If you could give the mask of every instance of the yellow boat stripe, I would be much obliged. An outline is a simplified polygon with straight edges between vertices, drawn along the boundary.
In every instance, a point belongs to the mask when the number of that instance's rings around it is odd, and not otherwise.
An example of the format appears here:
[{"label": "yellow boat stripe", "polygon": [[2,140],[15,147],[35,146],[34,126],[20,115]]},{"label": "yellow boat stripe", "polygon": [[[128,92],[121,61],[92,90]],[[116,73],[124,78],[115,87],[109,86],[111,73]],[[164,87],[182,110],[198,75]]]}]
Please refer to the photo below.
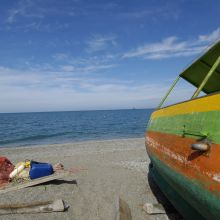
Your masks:
[{"label": "yellow boat stripe", "polygon": [[216,95],[211,95],[203,97],[197,99],[191,100],[174,105],[157,110],[152,114],[152,119],[160,117],[171,116],[186,114],[190,114],[194,112],[203,112],[220,110],[220,94],[214,94]]}]

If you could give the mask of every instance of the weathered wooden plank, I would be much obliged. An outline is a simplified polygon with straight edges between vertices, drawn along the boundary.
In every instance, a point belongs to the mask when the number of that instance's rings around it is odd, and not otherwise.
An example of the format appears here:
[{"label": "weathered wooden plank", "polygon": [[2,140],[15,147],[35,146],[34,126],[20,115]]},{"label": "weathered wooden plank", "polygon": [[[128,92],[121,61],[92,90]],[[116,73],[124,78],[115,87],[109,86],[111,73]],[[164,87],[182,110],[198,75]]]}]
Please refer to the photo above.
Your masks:
[{"label": "weathered wooden plank", "polygon": [[16,204],[0,205],[0,215],[17,214],[32,213],[36,213],[55,212],[62,212],[66,210],[65,204],[64,203],[62,199],[57,199],[59,200],[52,201],[40,202],[28,203]]},{"label": "weathered wooden plank", "polygon": [[131,210],[130,209],[127,203],[119,197],[118,198],[116,202],[116,210],[117,208],[116,212],[117,210],[116,216],[116,220],[132,220]]},{"label": "weathered wooden plank", "polygon": [[1,189],[0,190],[0,194],[6,193],[9,192],[14,191],[28,187],[34,186],[37,185],[48,182],[53,180],[60,179],[70,174],[70,172],[66,171],[61,171],[59,172],[58,172],[54,174],[44,177],[39,178],[34,180],[30,180],[30,181],[13,186],[9,186],[11,185],[5,187]]}]

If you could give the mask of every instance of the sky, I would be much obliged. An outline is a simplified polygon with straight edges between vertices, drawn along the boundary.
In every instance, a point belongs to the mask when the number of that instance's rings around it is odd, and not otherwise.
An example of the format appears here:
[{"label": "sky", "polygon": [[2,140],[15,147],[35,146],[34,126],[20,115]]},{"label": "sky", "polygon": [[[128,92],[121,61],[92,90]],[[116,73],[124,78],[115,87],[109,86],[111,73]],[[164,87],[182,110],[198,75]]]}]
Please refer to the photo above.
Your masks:
[{"label": "sky", "polygon": [[[0,15],[0,112],[25,112],[48,111],[90,110],[105,109],[148,108],[156,107],[176,76],[204,51],[208,46],[220,38],[220,0],[154,0],[114,0],[16,0],[1,0]],[[195,88],[189,88],[183,82],[173,94],[170,101],[177,101],[191,95]]]}]

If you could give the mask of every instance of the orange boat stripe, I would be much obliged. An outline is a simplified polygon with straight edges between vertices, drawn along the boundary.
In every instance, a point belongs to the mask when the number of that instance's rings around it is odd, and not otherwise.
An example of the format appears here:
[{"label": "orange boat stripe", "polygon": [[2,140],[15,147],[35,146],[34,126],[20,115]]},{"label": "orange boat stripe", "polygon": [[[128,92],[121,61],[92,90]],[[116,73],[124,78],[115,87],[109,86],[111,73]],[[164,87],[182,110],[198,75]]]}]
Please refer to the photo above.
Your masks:
[{"label": "orange boat stripe", "polygon": [[189,178],[197,181],[211,191],[216,191],[220,194],[220,156],[220,145],[213,144],[209,154],[205,155],[198,151],[193,151],[190,146],[195,143],[195,139],[188,138],[184,138],[176,135],[149,131],[146,135],[146,144],[149,155],[153,154],[157,156],[161,161],[182,174]]}]

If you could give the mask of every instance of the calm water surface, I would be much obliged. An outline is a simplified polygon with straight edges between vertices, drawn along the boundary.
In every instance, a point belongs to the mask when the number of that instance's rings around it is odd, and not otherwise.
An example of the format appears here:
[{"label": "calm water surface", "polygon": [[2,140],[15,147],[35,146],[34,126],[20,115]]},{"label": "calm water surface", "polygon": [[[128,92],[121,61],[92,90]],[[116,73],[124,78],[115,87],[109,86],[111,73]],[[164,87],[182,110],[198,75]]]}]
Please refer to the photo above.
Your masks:
[{"label": "calm water surface", "polygon": [[22,113],[0,114],[0,147],[26,146],[44,144],[65,143],[74,141],[97,140],[121,138],[143,137],[145,132],[147,123],[151,113],[154,110],[148,109],[144,109],[138,110],[119,110],[97,111],[83,111],[61,112],[30,113]]}]

